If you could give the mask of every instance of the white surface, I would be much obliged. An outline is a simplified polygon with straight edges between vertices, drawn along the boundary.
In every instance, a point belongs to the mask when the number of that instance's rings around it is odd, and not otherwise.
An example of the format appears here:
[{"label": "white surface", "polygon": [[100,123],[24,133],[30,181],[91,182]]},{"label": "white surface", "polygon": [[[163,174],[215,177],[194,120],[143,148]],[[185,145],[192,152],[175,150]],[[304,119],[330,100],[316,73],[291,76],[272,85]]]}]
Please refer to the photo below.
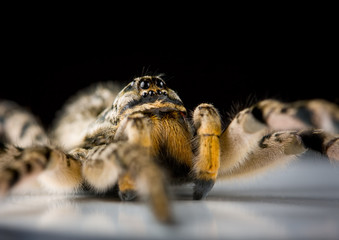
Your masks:
[{"label": "white surface", "polygon": [[79,195],[73,196],[53,195],[12,195],[0,201],[0,239],[57,239],[61,237],[71,239],[176,239],[301,239],[339,239],[339,165],[330,163],[324,159],[314,159],[309,155],[285,168],[274,170],[258,178],[239,182],[218,182],[205,201],[190,201],[192,192],[191,186],[186,186],[173,188],[174,196],[173,207],[177,223],[172,226],[165,226],[158,223],[154,218],[147,205],[142,202],[121,202],[117,199]]}]

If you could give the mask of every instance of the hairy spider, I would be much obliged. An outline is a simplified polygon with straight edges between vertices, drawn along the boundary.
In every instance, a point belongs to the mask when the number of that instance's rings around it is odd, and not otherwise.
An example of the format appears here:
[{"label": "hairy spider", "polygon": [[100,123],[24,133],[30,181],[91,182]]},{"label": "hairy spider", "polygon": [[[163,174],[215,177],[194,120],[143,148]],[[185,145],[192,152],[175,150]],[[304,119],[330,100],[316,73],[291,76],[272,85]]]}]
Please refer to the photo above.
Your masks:
[{"label": "hairy spider", "polygon": [[265,170],[273,166],[285,163],[309,149],[319,152],[333,160],[339,161],[339,109],[337,105],[323,100],[314,100],[285,103],[271,99],[261,101],[237,113],[228,126],[223,130],[219,112],[213,105],[204,103],[197,106],[191,116],[187,116],[187,111],[177,93],[168,87],[160,75],[137,77],[118,93],[119,86],[114,83],[98,84],[80,93],[71,99],[60,113],[48,135],[32,114],[11,102],[3,100],[0,104],[0,193],[4,194],[29,178],[34,176],[41,186],[52,192],[74,192],[85,187],[97,193],[104,193],[116,188],[121,200],[130,200],[139,195],[148,198],[157,219],[165,222],[172,220],[167,185],[194,182],[193,199],[204,199],[217,179],[225,179],[249,175]]}]

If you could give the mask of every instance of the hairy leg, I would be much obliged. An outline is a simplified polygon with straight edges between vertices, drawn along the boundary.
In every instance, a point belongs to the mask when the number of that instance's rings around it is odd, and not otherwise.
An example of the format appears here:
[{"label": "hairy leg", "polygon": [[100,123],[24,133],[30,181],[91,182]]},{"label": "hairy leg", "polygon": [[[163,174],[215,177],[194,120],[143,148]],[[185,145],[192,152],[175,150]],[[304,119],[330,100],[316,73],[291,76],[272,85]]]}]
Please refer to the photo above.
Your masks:
[{"label": "hairy leg", "polygon": [[80,187],[82,182],[81,169],[81,164],[78,160],[58,149],[45,146],[36,146],[23,149],[9,145],[3,145],[0,157],[2,163],[0,166],[0,193],[4,194],[30,177],[36,177],[41,185],[51,192],[67,192],[74,191]]},{"label": "hairy leg", "polygon": [[222,178],[226,178],[252,174],[277,165],[283,164],[291,160],[296,156],[304,152],[308,149],[312,149],[325,155],[334,160],[337,160],[339,156],[338,136],[337,135],[318,130],[290,130],[280,131],[269,129],[261,119],[256,106],[243,110],[235,117],[228,127],[223,133],[220,140],[221,148],[221,165],[219,175]]},{"label": "hairy leg", "polygon": [[13,102],[7,101],[0,101],[0,141],[22,147],[28,147],[33,145],[40,144],[45,145],[49,143],[48,138],[43,128],[35,116],[23,108],[19,106]]},{"label": "hairy leg", "polygon": [[119,196],[121,200],[128,200],[126,201],[132,200],[137,197],[136,184],[133,177],[130,172],[126,172],[128,173],[122,174],[119,178],[118,182],[119,192]]},{"label": "hairy leg", "polygon": [[98,118],[98,115],[111,105],[114,99],[122,88],[121,84],[110,82],[98,83],[78,92],[75,96],[69,99],[64,106],[58,113],[57,117],[53,124],[50,135],[54,143],[64,147],[65,150],[70,150],[80,145],[86,133],[87,128]]},{"label": "hairy leg", "polygon": [[339,128],[339,106],[333,103],[320,99],[299,101],[288,103],[280,102],[276,100],[268,99],[258,103],[251,108],[251,111],[257,120],[267,125],[268,129],[277,131],[282,130],[298,130],[301,137],[306,148],[314,150],[329,157],[332,160],[339,160],[339,144],[338,140]]},{"label": "hairy leg", "polygon": [[148,198],[156,217],[162,221],[167,221],[171,220],[171,215],[167,190],[164,177],[160,169],[154,162],[150,154],[150,130],[149,119],[141,114],[132,114],[122,121],[120,126],[116,134],[116,142],[106,145],[98,146],[89,151],[83,164],[83,175],[87,182],[97,191],[103,192],[111,188],[117,183],[119,184],[119,194],[123,200],[133,199],[135,191]]},{"label": "hairy leg", "polygon": [[197,132],[195,143],[197,150],[197,152],[193,162],[193,171],[195,182],[194,192],[193,199],[200,199],[205,198],[208,193],[212,188],[214,184],[218,174],[220,163],[220,148],[219,139],[221,132],[221,122],[220,117],[218,112],[212,105],[208,104],[200,104],[195,110],[193,116],[194,125]]},{"label": "hairy leg", "polygon": [[81,172],[81,163],[76,159],[57,148],[49,146],[49,141],[47,135],[37,119],[29,112],[14,103],[3,100],[0,104],[0,133],[2,142],[0,146],[0,192],[4,194],[21,183],[25,182],[26,179],[35,177],[41,185],[45,187],[47,191],[58,192],[73,191],[80,187],[82,181]]},{"label": "hairy leg", "polygon": [[321,129],[333,133],[339,133],[339,106],[333,103],[321,99],[300,101],[285,103],[271,99],[267,99],[256,104],[252,109],[255,114],[256,118],[266,124],[269,128],[277,130],[291,130],[312,128]]}]

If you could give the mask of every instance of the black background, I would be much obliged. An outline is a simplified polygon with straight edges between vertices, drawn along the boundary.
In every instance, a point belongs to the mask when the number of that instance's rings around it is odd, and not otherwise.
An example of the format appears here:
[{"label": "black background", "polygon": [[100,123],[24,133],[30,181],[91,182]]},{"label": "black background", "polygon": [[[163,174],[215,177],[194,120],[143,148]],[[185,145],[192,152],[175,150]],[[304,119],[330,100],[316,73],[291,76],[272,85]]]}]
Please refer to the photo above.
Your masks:
[{"label": "black background", "polygon": [[237,20],[232,22],[219,25],[212,23],[202,26],[203,22],[186,23],[179,32],[172,24],[154,27],[149,25],[125,26],[119,28],[113,20],[103,27],[98,23],[89,28],[89,21],[81,21],[62,23],[55,21],[46,23],[44,19],[21,19],[13,25],[2,28],[2,69],[0,99],[9,99],[15,101],[29,109],[38,116],[47,127],[66,99],[78,90],[98,81],[116,80],[127,82],[146,71],[166,74],[164,78],[169,86],[177,91],[188,109],[193,110],[196,105],[203,102],[213,103],[225,118],[235,103],[245,103],[252,99],[272,97],[287,101],[315,98],[322,98],[339,103],[337,39],[332,17],[325,14],[325,18],[316,14],[299,17],[299,11],[291,21],[285,21],[289,16],[281,15],[275,19],[263,17],[258,20],[254,17],[241,22]]}]

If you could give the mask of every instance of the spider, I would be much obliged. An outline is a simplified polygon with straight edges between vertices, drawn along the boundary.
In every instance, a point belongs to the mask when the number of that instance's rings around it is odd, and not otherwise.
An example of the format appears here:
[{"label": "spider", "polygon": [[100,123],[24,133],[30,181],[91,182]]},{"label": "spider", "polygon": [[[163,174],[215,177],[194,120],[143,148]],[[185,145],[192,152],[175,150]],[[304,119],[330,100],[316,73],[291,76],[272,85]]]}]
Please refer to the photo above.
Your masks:
[{"label": "spider", "polygon": [[161,75],[147,75],[136,78],[120,91],[120,86],[115,83],[99,83],[79,93],[68,102],[58,116],[48,135],[32,114],[10,101],[2,101],[0,105],[0,192],[3,196],[19,185],[24,185],[33,179],[50,192],[74,192],[84,189],[97,193],[106,193],[115,189],[121,200],[131,200],[139,196],[147,198],[155,215],[160,221],[169,222],[173,219],[170,205],[168,185],[173,184],[193,183],[193,199],[204,199],[218,180],[247,176],[262,172],[274,166],[288,162],[309,149],[319,152],[334,161],[339,161],[339,109],[337,105],[323,100],[313,100],[285,103],[272,99],[263,100],[238,112],[231,120],[226,128],[222,129],[222,120],[218,111],[212,104],[202,103],[189,115],[177,93],[167,86]]}]

